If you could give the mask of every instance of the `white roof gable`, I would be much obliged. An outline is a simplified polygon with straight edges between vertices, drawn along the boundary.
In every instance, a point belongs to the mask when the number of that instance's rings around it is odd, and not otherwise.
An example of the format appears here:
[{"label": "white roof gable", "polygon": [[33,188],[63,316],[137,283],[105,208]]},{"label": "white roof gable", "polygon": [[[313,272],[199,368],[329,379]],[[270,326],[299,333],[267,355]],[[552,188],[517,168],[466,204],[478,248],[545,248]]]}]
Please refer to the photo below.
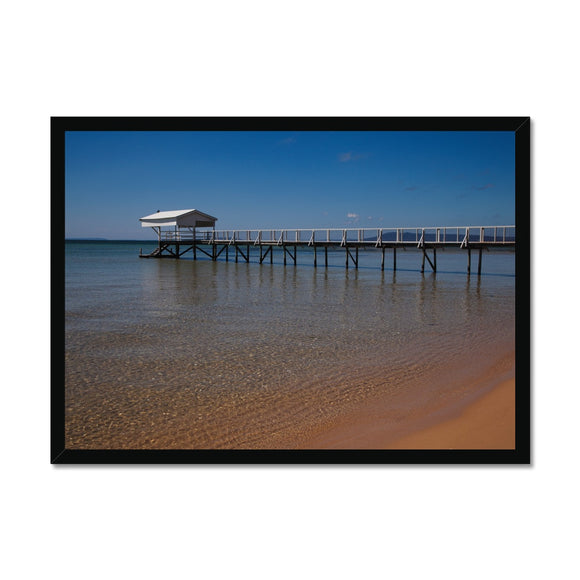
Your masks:
[{"label": "white roof gable", "polygon": [[195,209],[160,211],[150,215],[140,218],[143,227],[175,226],[210,227],[215,224],[216,218],[200,211]]},{"label": "white roof gable", "polygon": [[181,216],[197,210],[188,209],[185,210],[160,211],[150,215],[140,218],[140,221],[146,221],[156,219],[154,220],[159,220],[174,219]]}]

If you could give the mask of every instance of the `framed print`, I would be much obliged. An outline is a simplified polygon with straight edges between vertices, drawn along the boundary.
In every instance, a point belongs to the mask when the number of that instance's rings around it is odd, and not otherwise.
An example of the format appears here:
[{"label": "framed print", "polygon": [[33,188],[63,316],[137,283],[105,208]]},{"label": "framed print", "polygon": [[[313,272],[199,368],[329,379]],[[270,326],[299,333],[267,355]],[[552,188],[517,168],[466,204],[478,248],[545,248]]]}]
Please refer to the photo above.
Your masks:
[{"label": "framed print", "polygon": [[52,290],[51,463],[328,464],[529,464],[530,460],[530,117],[525,117],[109,118],[54,117],[51,121]]}]

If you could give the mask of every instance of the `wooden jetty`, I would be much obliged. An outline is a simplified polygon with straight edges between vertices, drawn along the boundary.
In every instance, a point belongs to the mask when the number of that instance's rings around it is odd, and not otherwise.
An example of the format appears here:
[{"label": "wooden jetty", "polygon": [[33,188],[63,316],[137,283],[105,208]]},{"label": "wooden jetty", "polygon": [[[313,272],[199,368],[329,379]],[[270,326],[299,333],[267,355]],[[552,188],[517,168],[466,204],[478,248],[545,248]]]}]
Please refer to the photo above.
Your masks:
[{"label": "wooden jetty", "polygon": [[272,264],[274,250],[282,252],[284,265],[289,261],[296,266],[298,248],[313,248],[314,267],[319,266],[319,254],[324,254],[324,266],[328,268],[328,248],[344,248],[345,268],[351,265],[358,269],[359,259],[359,250],[370,249],[379,250],[381,255],[380,269],[385,269],[385,251],[392,251],[393,270],[397,269],[397,250],[411,248],[417,249],[421,256],[421,272],[424,272],[426,261],[433,272],[437,272],[437,249],[458,248],[467,251],[467,273],[471,275],[473,250],[478,253],[477,275],[481,275],[483,250],[515,247],[515,226],[463,226],[380,228],[271,229],[237,230],[215,230],[216,218],[195,210],[180,210],[176,212],[159,212],[141,219],[143,227],[152,227],[158,235],[158,247],[149,254],[139,254],[143,258],[178,258],[191,251],[195,261],[199,252],[215,261],[223,254],[227,262],[232,252],[236,263],[241,259],[250,262],[250,248],[258,246],[260,265],[268,258]]}]

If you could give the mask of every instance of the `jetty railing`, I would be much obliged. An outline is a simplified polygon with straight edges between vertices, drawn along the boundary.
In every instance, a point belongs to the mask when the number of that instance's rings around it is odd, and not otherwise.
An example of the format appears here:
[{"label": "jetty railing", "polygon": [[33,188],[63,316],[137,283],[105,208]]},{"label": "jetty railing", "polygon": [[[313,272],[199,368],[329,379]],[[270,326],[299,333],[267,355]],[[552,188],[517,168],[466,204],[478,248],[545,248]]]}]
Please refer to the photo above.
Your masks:
[{"label": "jetty railing", "polygon": [[514,244],[516,233],[514,224],[507,226],[438,226],[426,227],[378,228],[307,228],[218,230],[194,230],[190,228],[179,228],[174,231],[161,231],[161,240],[169,242],[191,242],[231,244],[276,245],[313,245],[328,244],[344,246],[361,244],[366,246],[374,244],[378,247],[395,244],[407,245],[416,244],[418,248],[426,245],[458,245],[462,247],[476,243],[490,245]]}]

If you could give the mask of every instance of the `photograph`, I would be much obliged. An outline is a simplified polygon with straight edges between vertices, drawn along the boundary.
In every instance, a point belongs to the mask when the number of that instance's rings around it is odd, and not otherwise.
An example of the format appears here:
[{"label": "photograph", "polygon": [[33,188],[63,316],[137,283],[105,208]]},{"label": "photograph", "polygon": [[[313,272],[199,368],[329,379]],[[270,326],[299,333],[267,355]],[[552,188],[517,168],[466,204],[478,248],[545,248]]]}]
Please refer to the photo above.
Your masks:
[{"label": "photograph", "polygon": [[569,528],[579,515],[576,434],[577,287],[574,283],[576,134],[578,27],[572,5],[435,3],[235,2],[5,3],[2,40],[5,46],[2,190],[6,228],[2,425],[8,471],[2,513],[8,535],[1,569],[5,578],[268,580],[325,579],[480,580],[543,576],[567,578],[575,568],[576,535]]},{"label": "photograph", "polygon": [[193,463],[327,464],[530,463],[530,117],[51,117],[51,278],[52,290],[51,463]]}]

